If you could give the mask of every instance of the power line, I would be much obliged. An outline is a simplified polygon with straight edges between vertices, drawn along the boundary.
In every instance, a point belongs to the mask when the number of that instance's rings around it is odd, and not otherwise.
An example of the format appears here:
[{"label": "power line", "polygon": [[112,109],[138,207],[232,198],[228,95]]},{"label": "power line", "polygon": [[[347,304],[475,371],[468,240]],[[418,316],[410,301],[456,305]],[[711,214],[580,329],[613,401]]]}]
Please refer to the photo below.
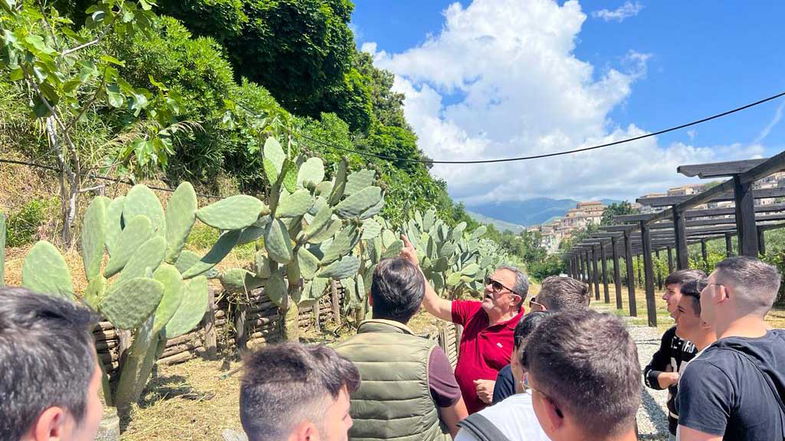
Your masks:
[{"label": "power line", "polygon": [[[61,168],[30,162],[0,158],[0,163],[5,163],[26,166],[36,168],[44,169],[57,172],[62,172]],[[95,179],[119,183],[134,186],[136,183],[130,180],[126,180],[99,175],[90,174],[89,177]],[[149,189],[173,193],[175,191],[169,188],[147,185]],[[220,196],[205,194],[201,194],[197,193],[197,196],[212,199],[220,199]]]},{"label": "power line", "polygon": [[294,135],[332,149],[354,153],[363,156],[393,161],[410,162],[419,162],[429,164],[481,164],[511,162],[546,158],[565,155],[609,147],[627,143],[664,134],[700,124],[751,108],[776,99],[785,96],[785,91],[775,95],[720,113],[709,116],[701,119],[642,135],[611,142],[592,146],[536,155],[502,158],[478,160],[431,160],[408,158],[400,158],[359,151],[312,138],[298,133],[291,133]]}]

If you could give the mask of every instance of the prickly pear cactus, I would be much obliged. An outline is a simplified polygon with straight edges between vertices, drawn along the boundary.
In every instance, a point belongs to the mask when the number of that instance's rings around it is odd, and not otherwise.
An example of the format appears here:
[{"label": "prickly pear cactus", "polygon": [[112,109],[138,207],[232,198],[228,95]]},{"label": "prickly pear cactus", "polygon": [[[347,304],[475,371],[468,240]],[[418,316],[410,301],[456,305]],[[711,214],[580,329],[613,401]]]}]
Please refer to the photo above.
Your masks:
[{"label": "prickly pear cactus", "polygon": [[285,151],[275,138],[268,138],[263,149],[263,170],[270,183],[270,190],[264,203],[269,209],[254,226],[254,234],[249,234],[241,243],[255,241],[258,245],[253,267],[227,271],[219,277],[228,292],[242,291],[262,285],[270,299],[282,309],[284,337],[289,340],[298,340],[297,316],[293,313],[297,308],[315,304],[324,293],[331,280],[353,280],[364,264],[357,247],[363,236],[380,227],[370,219],[382,210],[384,202],[381,188],[373,185],[376,179],[374,170],[365,170],[349,173],[346,162],[339,163],[331,180],[325,180],[326,171],[321,158],[294,157]]},{"label": "prickly pear cactus", "polygon": [[[107,318],[118,329],[133,331],[133,343],[120,370],[120,378],[112,398],[121,413],[126,412],[132,403],[137,401],[166,340],[189,332],[201,321],[208,306],[207,276],[238,242],[242,234],[270,212],[263,202],[250,196],[241,195],[223,199],[199,210],[193,187],[187,182],[180,185],[171,196],[165,209],[155,194],[144,185],[136,185],[125,195],[113,200],[100,196],[92,200],[82,220],[81,255],[89,285],[81,297],[84,302]],[[62,254],[50,243],[43,241],[36,244],[26,256],[23,267],[23,285],[33,290],[76,299],[71,276]],[[203,256],[182,250],[197,218],[223,232],[210,251]]]}]

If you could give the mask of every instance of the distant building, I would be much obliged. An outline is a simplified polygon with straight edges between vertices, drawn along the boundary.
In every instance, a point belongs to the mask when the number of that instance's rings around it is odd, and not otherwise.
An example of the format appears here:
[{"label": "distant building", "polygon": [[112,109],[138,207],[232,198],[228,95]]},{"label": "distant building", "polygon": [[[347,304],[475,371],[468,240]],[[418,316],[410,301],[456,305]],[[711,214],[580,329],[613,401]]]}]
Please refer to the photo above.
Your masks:
[{"label": "distant building", "polygon": [[564,217],[560,217],[552,219],[541,225],[531,227],[526,231],[540,231],[542,238],[542,246],[550,253],[554,253],[558,251],[559,244],[564,240],[570,238],[575,231],[583,229],[590,225],[599,225],[606,207],[601,201],[584,201],[578,203],[575,208],[568,210]]}]

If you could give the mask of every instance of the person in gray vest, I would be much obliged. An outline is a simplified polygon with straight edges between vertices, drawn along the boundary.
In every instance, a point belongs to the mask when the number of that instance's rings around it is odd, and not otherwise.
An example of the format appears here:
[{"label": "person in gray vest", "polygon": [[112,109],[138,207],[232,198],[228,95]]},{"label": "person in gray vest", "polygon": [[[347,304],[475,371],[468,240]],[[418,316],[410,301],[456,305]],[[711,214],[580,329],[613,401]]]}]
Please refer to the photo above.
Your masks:
[{"label": "person in gray vest", "polygon": [[356,391],[360,382],[358,370],[351,362],[340,356],[331,348],[321,345],[304,345],[299,343],[289,342],[264,347],[246,358],[244,362],[245,372],[241,381],[240,396],[240,417],[243,429],[249,441],[347,441],[347,430],[352,426],[352,419],[349,413],[349,396]]},{"label": "person in gray vest", "polygon": [[98,317],[89,310],[63,298],[35,293],[24,288],[0,288],[0,441],[91,441],[95,439],[103,413],[102,397],[102,371],[98,364],[92,333]]},{"label": "person in gray vest", "polygon": [[419,309],[423,300],[426,282],[419,268],[402,257],[382,260],[376,267],[373,276],[369,301],[373,312],[372,319],[361,323],[356,335],[336,346],[337,352],[355,363],[359,370],[362,381],[360,388],[352,397],[350,413],[355,423],[348,434],[352,441],[380,440],[417,441],[448,440],[458,432],[457,423],[467,416],[467,411],[451,366],[444,352],[432,341],[416,335],[405,325]]}]

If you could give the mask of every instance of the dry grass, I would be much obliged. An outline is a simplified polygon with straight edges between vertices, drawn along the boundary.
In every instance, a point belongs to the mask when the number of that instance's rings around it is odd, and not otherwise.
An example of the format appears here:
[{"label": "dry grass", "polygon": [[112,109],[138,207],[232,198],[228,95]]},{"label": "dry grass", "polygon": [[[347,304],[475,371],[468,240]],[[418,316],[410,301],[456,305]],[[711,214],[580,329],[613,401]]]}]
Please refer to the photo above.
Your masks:
[{"label": "dry grass", "polygon": [[134,407],[131,420],[121,437],[122,441],[179,440],[204,441],[221,440],[221,432],[225,429],[241,430],[238,404],[240,371],[224,378],[224,376],[240,364],[236,362],[208,361],[197,359],[180,365],[159,367],[158,375],[148,386],[140,405]]}]

